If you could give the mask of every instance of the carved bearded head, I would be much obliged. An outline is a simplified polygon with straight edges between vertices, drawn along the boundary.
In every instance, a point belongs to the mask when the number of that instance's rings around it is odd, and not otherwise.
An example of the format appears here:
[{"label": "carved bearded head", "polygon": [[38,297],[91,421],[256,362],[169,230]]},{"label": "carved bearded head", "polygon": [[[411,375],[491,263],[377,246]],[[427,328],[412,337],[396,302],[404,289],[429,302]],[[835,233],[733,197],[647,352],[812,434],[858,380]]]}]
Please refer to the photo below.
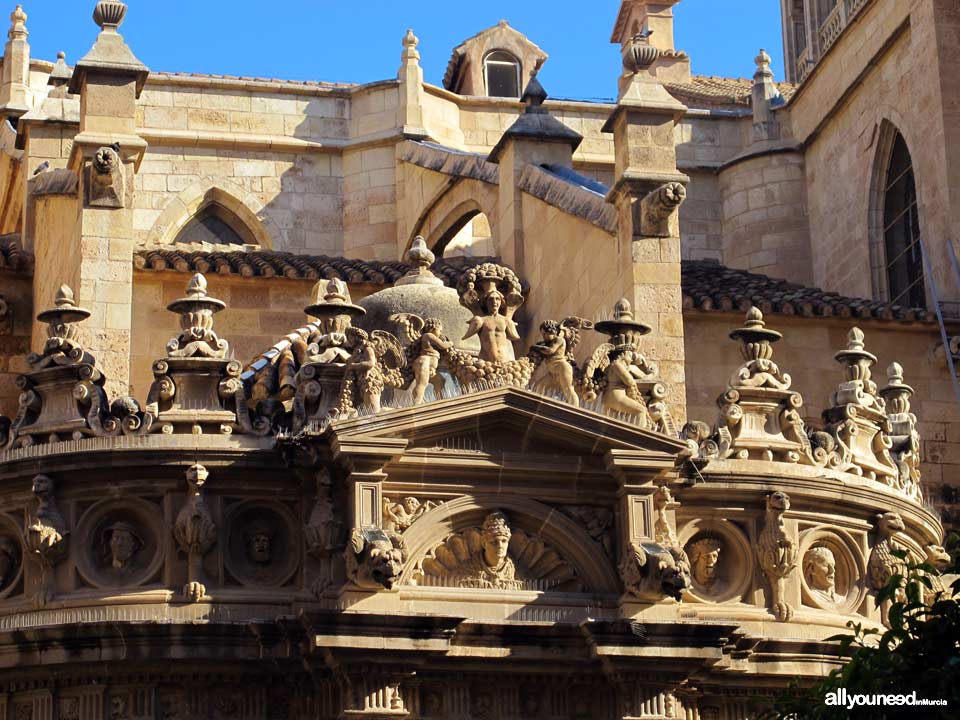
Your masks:
[{"label": "carved bearded head", "polygon": [[273,532],[271,528],[262,523],[255,523],[250,529],[247,535],[248,551],[249,556],[252,561],[257,564],[262,565],[268,564],[272,558],[272,550]]},{"label": "carved bearded head", "polygon": [[718,564],[722,546],[719,540],[712,538],[704,538],[691,545],[689,554],[692,565],[693,579],[700,585],[707,588],[711,587],[718,579]]},{"label": "carved bearded head", "polygon": [[484,521],[482,531],[482,545],[484,557],[484,561],[488,567],[497,568],[501,566],[507,557],[510,539],[512,534],[507,522],[506,516],[501,512],[497,511],[488,515]]}]

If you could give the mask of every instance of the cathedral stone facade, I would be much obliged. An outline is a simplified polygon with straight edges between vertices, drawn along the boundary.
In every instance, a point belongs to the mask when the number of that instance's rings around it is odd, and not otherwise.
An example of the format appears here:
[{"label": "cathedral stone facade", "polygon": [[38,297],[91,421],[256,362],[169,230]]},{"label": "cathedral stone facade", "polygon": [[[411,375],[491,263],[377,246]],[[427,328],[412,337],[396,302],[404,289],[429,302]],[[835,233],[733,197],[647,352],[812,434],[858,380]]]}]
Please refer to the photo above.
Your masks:
[{"label": "cathedral stone facade", "polygon": [[673,1],[626,0],[609,8],[624,71],[607,81],[614,102],[551,100],[537,76],[548,53],[504,21],[455,47],[440,85],[424,79],[415,32],[400,37],[400,68],[386,80],[361,85],[151,72],[122,37],[125,2],[96,2],[90,52],[73,63],[31,58],[26,9],[12,11],[0,85],[0,718],[18,720],[307,719],[746,720],[795,677],[814,679],[839,663],[828,640],[852,621],[882,627],[890,607],[877,594],[908,556],[944,568],[943,527],[958,525],[960,419],[955,395],[960,295],[954,247],[960,222],[960,116],[957,112],[960,10],[952,0],[782,1],[789,82],[776,83],[766,51],[757,53],[752,80],[697,76],[673,39]]}]

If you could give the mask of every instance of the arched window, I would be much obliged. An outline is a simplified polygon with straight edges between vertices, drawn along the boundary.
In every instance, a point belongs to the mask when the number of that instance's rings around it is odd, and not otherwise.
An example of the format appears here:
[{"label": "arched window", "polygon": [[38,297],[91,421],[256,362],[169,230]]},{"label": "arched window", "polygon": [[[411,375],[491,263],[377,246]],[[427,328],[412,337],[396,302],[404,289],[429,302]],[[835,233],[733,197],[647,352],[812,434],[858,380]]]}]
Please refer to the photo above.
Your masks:
[{"label": "arched window", "polygon": [[926,307],[926,299],[918,208],[915,181],[910,154],[902,135],[897,133],[893,142],[883,193],[883,231],[888,298],[891,303],[915,307]]},{"label": "arched window", "polygon": [[210,203],[201,209],[183,228],[176,237],[175,243],[201,243],[231,245],[255,245],[256,241],[242,224],[228,211],[216,203]]},{"label": "arched window", "polygon": [[489,53],[484,60],[484,74],[487,91],[487,95],[493,97],[519,98],[521,93],[520,86],[520,62],[511,54],[502,50],[496,50]]}]

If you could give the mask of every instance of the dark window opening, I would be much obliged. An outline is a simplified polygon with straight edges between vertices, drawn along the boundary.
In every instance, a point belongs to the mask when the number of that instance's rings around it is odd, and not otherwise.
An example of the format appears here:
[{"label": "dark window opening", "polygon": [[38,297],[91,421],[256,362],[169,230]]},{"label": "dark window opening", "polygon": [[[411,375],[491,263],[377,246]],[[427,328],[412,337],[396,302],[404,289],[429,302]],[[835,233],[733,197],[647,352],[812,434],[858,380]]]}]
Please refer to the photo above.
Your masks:
[{"label": "dark window opening", "polygon": [[497,97],[520,98],[520,64],[512,55],[503,51],[494,51],[487,56],[484,63],[487,91],[488,96]]},{"label": "dark window opening", "polygon": [[204,208],[185,225],[176,238],[176,243],[201,243],[231,245],[237,245],[252,244],[252,240],[245,240],[240,233],[229,221],[230,219],[225,217],[226,213],[215,204],[211,204]]},{"label": "dark window opening", "polygon": [[886,257],[886,273],[890,303],[916,307],[926,307],[926,297],[918,207],[914,175],[910,155],[903,137],[898,133],[895,139],[890,161],[884,193],[884,238]]}]

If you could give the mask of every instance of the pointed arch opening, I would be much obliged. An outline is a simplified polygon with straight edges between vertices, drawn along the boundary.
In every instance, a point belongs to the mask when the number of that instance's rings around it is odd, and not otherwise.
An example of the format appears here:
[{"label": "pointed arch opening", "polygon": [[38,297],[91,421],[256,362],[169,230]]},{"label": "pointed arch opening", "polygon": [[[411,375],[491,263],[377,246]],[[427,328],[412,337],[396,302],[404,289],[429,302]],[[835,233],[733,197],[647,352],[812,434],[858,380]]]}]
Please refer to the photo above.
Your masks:
[{"label": "pointed arch opening", "polygon": [[176,236],[174,243],[200,243],[220,245],[258,245],[256,238],[234,215],[214,201],[204,207],[189,220]]},{"label": "pointed arch opening", "polygon": [[870,228],[872,265],[876,297],[890,303],[912,307],[927,307],[920,215],[916,179],[910,152],[904,137],[891,123],[885,123],[881,129],[872,189]]}]

